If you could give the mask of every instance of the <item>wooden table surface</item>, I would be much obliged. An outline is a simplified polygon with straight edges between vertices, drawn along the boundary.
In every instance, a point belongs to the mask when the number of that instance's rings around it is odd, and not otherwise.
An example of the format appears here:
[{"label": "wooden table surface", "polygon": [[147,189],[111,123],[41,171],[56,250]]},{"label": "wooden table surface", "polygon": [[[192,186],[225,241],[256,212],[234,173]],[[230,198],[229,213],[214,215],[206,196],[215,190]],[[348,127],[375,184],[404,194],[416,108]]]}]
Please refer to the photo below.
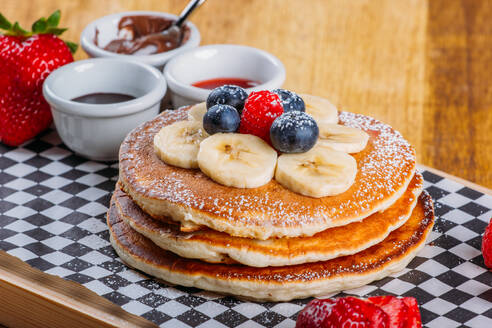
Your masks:
[{"label": "wooden table surface", "polygon": [[[416,147],[420,163],[436,168],[488,187],[492,187],[492,22],[492,2],[485,0],[407,0],[403,1],[383,0],[208,0],[192,19],[201,31],[203,44],[222,43],[234,43],[258,47],[274,54],[285,64],[287,72],[285,88],[327,97],[342,109],[373,116],[395,127]],[[153,10],[177,13],[184,7],[186,0],[1,0],[0,11],[9,18],[16,19],[28,27],[38,16],[47,15],[58,8],[62,10],[62,25],[70,27],[64,38],[77,42],[84,26],[100,16],[127,10]],[[87,58],[81,48],[76,55],[77,59]]]}]

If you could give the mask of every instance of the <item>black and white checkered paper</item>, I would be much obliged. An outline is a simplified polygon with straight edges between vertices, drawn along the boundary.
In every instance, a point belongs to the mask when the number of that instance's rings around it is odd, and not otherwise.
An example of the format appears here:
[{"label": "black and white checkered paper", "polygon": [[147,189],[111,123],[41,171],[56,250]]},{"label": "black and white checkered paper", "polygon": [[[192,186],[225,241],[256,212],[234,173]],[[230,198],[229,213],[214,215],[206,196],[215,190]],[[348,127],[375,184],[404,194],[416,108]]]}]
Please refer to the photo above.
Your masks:
[{"label": "black and white checkered paper", "polygon": [[[20,147],[8,147],[0,144],[0,248],[41,270],[79,283],[130,312],[143,317],[163,327],[294,327],[297,314],[310,299],[282,303],[258,303],[246,302],[193,288],[167,285],[126,267],[114,252],[109,242],[105,216],[118,173],[117,164],[92,162],[75,155],[63,145],[55,131],[50,130],[35,140]],[[492,327],[492,273],[485,268],[481,254],[481,236],[492,214],[492,197],[431,173],[424,171],[425,187],[435,200],[437,218],[434,230],[426,247],[402,272],[346,293],[361,296],[389,294],[417,297],[424,324],[428,327]]]}]

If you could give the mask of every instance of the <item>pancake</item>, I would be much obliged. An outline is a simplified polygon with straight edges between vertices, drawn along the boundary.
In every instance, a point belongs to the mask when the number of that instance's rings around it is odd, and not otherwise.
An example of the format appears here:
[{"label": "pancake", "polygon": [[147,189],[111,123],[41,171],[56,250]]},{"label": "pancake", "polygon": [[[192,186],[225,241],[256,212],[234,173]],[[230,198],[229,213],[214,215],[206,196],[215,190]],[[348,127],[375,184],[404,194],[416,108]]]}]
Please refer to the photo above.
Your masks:
[{"label": "pancake", "polygon": [[293,265],[309,262],[323,261],[346,255],[354,254],[380,242],[386,238],[390,232],[400,227],[410,216],[423,186],[423,177],[417,173],[412,180],[404,194],[391,206],[383,212],[374,213],[360,222],[355,222],[344,226],[327,229],[310,237],[276,238],[265,240],[259,240],[232,236],[206,228],[192,233],[181,232],[178,227],[153,219],[136,205],[127,194],[117,186],[114,196],[114,203],[121,218],[135,230],[151,240],[157,245],[182,257],[199,259],[207,262],[218,263],[239,263],[250,266],[257,267]]},{"label": "pancake", "polygon": [[338,291],[355,288],[385,277],[404,268],[423,246],[434,222],[432,201],[428,193],[424,192],[420,195],[418,203],[407,222],[388,236],[385,240],[359,253],[326,261],[279,267],[256,268],[237,264],[214,264],[192,259],[186,259],[164,250],[142,235],[135,231],[121,219],[113,201],[108,212],[107,222],[109,227],[111,243],[121,259],[129,265],[146,273],[174,284],[199,288],[261,301],[284,301],[312,296],[321,296]]},{"label": "pancake", "polygon": [[264,186],[249,189],[229,187],[216,183],[199,170],[193,169],[183,169],[165,164],[154,154],[153,137],[162,127],[187,118],[187,108],[165,111],[151,121],[147,122],[130,132],[122,144],[119,157],[120,179],[124,190],[142,209],[156,219],[166,220],[170,218],[181,223],[190,223],[207,226],[214,230],[226,232],[231,235],[265,240],[272,237],[288,237],[311,236],[328,228],[345,225],[362,219],[391,205],[403,194],[414,174],[416,163],[414,149],[400,134],[387,125],[367,116],[345,112],[339,114],[339,123],[367,131],[370,137],[366,149],[353,155],[357,162],[358,170],[354,184],[345,192],[339,195],[320,198],[312,198],[295,193],[283,187],[273,179]]}]

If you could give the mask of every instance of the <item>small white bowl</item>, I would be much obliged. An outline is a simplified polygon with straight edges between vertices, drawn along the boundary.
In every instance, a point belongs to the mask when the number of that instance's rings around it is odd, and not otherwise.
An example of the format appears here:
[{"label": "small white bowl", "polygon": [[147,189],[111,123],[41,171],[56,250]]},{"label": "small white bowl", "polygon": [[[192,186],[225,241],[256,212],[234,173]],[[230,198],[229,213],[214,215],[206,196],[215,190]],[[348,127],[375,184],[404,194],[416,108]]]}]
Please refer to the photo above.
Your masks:
[{"label": "small white bowl", "polygon": [[205,101],[212,90],[191,86],[196,82],[218,78],[242,78],[262,82],[258,86],[246,89],[247,92],[280,88],[285,80],[286,75],[284,66],[278,58],[262,50],[246,46],[222,44],[199,47],[185,52],[174,57],[168,62],[164,69],[164,74],[171,93],[171,99],[175,108]]},{"label": "small white bowl", "polygon": [[[150,55],[130,55],[120,54],[104,50],[101,46],[103,47],[112,40],[117,39],[118,28],[118,24],[121,18],[125,16],[131,16],[144,15],[157,16],[174,19],[178,16],[167,13],[151,11],[130,11],[110,15],[102,17],[92,22],[85,27],[82,33],[80,42],[82,47],[87,54],[92,57],[122,57],[138,61],[161,69],[170,58],[178,54],[198,46],[200,42],[200,33],[194,24],[188,21],[186,23],[190,30],[190,37],[185,43],[178,48],[166,52]],[[97,27],[99,33],[98,38],[99,47],[94,42]]]},{"label": "small white bowl", "polygon": [[[117,160],[119,147],[126,134],[141,123],[151,119],[159,113],[160,103],[167,89],[165,80],[161,72],[154,67],[133,61],[111,58],[98,58],[78,61],[59,68],[51,73],[43,84],[43,95],[50,105],[56,128],[63,142],[76,153],[93,160],[104,161]],[[89,104],[72,101],[72,99],[94,93],[118,93],[134,96],[134,100],[110,104]]]}]

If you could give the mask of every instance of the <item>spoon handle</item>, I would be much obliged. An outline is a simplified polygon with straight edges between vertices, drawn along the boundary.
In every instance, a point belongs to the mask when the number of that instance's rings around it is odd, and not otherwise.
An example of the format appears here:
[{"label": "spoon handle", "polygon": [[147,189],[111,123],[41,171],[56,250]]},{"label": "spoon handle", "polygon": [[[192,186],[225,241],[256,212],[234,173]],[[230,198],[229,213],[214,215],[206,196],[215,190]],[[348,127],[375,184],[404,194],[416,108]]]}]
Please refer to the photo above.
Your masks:
[{"label": "spoon handle", "polygon": [[183,10],[179,16],[178,20],[176,21],[174,25],[180,27],[191,13],[204,2],[206,1],[204,0],[191,0]]}]

